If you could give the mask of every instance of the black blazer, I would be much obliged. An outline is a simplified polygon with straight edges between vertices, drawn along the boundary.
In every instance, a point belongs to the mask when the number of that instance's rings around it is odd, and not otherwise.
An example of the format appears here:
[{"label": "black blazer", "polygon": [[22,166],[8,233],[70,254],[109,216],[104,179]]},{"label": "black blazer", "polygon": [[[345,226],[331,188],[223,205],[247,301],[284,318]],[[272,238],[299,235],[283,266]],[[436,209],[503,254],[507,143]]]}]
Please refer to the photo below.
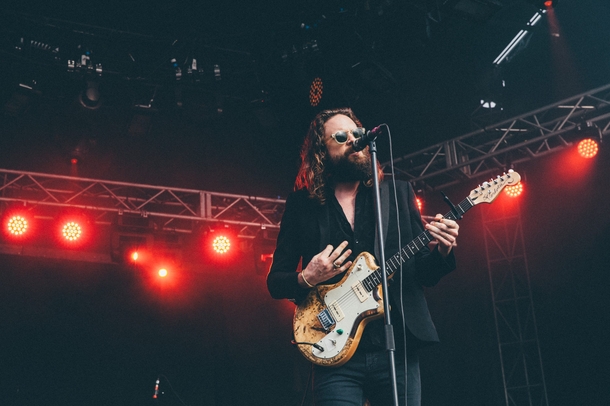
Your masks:
[{"label": "black blazer", "polygon": [[[314,200],[309,198],[307,190],[300,190],[290,194],[287,199],[272,263],[267,279],[267,285],[271,296],[277,299],[284,298],[291,299],[298,303],[306,297],[308,291],[298,285],[296,271],[301,260],[304,269],[311,259],[326,247],[330,238],[328,206],[319,204]],[[395,274],[390,285],[389,293],[392,306],[392,320],[395,325],[400,321],[400,297],[399,282],[402,281],[405,324],[414,337],[421,342],[438,342],[438,336],[430,316],[424,293],[423,286],[434,286],[441,278],[455,268],[455,259],[452,252],[447,258],[443,258],[436,249],[431,251],[426,247],[404,266],[402,275]],[[388,182],[382,183],[380,188],[385,252],[386,259],[393,255],[424,230],[412,187],[408,182],[397,181],[396,185],[401,241],[399,246],[398,237],[398,225],[394,200],[393,186]],[[377,247],[375,257],[380,258]],[[336,282],[332,280],[327,283]]]}]

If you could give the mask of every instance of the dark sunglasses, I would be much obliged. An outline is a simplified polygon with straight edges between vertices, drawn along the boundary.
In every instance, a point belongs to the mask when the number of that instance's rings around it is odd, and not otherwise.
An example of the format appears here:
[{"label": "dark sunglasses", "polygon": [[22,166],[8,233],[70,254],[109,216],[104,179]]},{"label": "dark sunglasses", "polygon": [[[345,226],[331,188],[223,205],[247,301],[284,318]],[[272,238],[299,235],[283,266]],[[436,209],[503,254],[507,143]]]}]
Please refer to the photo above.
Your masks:
[{"label": "dark sunglasses", "polygon": [[331,139],[332,138],[339,144],[343,144],[347,142],[348,138],[348,133],[352,134],[354,138],[358,139],[365,135],[366,131],[365,128],[359,128],[361,127],[346,131],[342,130],[338,131],[332,134],[331,135]]}]

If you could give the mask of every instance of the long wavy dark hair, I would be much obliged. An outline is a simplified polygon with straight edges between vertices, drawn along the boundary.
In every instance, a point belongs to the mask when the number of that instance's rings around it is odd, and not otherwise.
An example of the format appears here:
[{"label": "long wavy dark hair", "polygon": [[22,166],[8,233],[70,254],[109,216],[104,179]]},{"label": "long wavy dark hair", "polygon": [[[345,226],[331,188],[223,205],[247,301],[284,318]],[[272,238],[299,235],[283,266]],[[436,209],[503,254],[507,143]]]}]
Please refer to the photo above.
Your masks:
[{"label": "long wavy dark hair", "polygon": [[[357,126],[362,127],[361,123],[350,108],[338,108],[334,109],[325,110],[317,114],[310,124],[309,129],[301,149],[301,163],[294,185],[295,190],[305,188],[308,190],[310,197],[316,199],[321,204],[325,204],[326,198],[325,194],[328,178],[328,174],[325,173],[325,163],[328,152],[324,140],[324,126],[327,121],[334,116],[340,114],[348,117],[355,122]],[[383,178],[383,171],[378,163],[377,175],[380,182]],[[364,184],[370,188],[373,184],[372,175]]]}]

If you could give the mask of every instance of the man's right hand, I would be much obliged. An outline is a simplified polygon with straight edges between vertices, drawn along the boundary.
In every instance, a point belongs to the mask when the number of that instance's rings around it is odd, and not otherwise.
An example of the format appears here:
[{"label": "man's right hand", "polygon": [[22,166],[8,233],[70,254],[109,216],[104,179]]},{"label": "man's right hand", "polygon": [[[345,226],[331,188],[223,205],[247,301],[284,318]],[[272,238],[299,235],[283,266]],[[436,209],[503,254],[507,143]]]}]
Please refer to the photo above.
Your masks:
[{"label": "man's right hand", "polygon": [[328,280],[337,275],[345,271],[351,266],[352,262],[347,260],[352,251],[351,249],[346,249],[348,242],[344,241],[335,248],[330,244],[321,252],[313,257],[305,269],[303,269],[301,277],[308,282],[302,281],[299,277],[299,284],[304,287],[308,287],[307,282],[313,286]]}]

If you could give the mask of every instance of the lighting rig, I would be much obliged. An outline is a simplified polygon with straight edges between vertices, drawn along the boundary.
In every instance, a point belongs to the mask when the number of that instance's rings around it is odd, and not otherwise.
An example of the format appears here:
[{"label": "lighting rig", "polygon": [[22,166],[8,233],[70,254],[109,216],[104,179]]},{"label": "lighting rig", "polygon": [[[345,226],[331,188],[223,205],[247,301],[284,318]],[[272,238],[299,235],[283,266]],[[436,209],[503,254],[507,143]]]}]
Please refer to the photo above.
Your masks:
[{"label": "lighting rig", "polygon": [[257,261],[252,266],[259,272],[260,267],[268,263],[277,234],[285,201],[280,199],[217,193],[195,190],[163,187],[0,169],[0,218],[2,230],[0,245],[0,253],[148,267],[169,266],[175,267],[208,264],[231,266],[245,258]]}]

